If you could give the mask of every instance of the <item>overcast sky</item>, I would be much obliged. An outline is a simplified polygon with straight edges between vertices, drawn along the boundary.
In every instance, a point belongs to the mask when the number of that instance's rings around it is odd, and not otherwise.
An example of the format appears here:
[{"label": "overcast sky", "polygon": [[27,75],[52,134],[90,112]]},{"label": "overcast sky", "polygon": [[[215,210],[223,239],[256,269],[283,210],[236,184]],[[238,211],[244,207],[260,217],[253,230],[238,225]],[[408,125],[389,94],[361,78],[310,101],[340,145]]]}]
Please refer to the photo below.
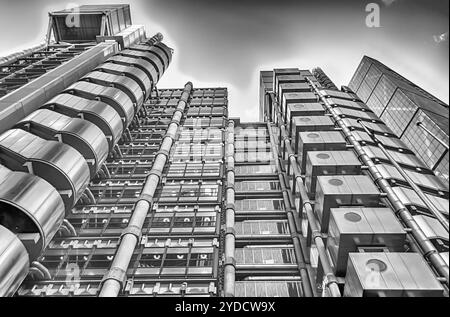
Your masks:
[{"label": "overcast sky", "polygon": [[[363,55],[368,55],[379,60],[448,103],[449,97],[449,47],[448,38],[449,0],[353,0],[272,0],[130,0],[126,1],[102,0],[87,0],[83,2],[48,0],[0,0],[0,56],[43,41],[48,23],[47,11],[64,9],[68,3],[85,4],[130,3],[134,24],[145,24],[149,37],[160,30],[164,35],[166,43],[175,49],[174,61],[160,82],[159,87],[181,87],[190,79],[196,87],[225,86],[229,88],[231,116],[242,116],[243,120],[258,120],[259,71],[285,67],[297,67],[307,69],[320,66],[338,86],[348,84]],[[365,23],[366,17],[365,7],[370,2],[379,3],[381,8],[381,28],[368,28]],[[441,42],[433,37],[447,33]]]}]

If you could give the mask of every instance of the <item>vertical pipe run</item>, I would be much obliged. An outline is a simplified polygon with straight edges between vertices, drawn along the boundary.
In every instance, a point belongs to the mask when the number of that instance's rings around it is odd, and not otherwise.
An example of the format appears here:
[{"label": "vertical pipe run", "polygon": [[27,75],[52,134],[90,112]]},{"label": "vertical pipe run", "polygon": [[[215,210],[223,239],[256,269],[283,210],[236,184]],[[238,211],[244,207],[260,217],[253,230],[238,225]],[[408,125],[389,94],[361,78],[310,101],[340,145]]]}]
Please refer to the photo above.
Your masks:
[{"label": "vertical pipe run", "polygon": [[413,236],[419,245],[423,252],[424,257],[428,258],[434,268],[441,276],[445,278],[447,287],[449,284],[449,267],[438,251],[422,230],[404,204],[400,200],[386,179],[381,174],[372,160],[367,154],[342,119],[328,103],[326,99],[319,92],[319,90],[315,84],[307,77],[308,82],[310,83],[325,105],[328,111],[332,116],[336,124],[339,125],[347,140],[354,148],[363,164],[368,167],[368,170],[375,182],[386,195],[393,208],[406,225],[411,231]]},{"label": "vertical pipe run", "polygon": [[235,297],[235,275],[236,271],[235,248],[235,242],[236,238],[235,233],[235,157],[235,150],[234,121],[229,119],[227,130],[226,151],[227,188],[226,191],[226,218],[225,249],[224,280],[224,293],[225,297]]},{"label": "vertical pipe run", "polygon": [[280,160],[280,156],[275,140],[272,129],[272,125],[268,121],[267,126],[269,133],[270,141],[276,167],[283,193],[283,197],[286,208],[288,223],[294,247],[294,250],[297,261],[298,267],[300,273],[304,296],[307,297],[314,297],[314,294],[302,250],[298,231],[301,232],[301,228],[297,227],[294,219],[294,215],[288,193],[285,183],[284,174],[281,168]]},{"label": "vertical pipe run", "polygon": [[193,88],[193,84],[188,82],[185,86],[176,110],[173,115],[172,119],[154,162],[151,170],[146,180],[139,199],[135,207],[127,228],[123,232],[120,239],[119,246],[114,258],[110,269],[103,279],[100,292],[99,297],[117,297],[124,285],[126,278],[126,273],[129,266],[136,247],[140,241],[143,225],[148,213],[152,209],[153,200],[156,190],[162,176],[163,170],[167,161],[185,110],[188,105]]},{"label": "vertical pipe run", "polygon": [[311,232],[312,232],[312,238],[315,244],[319,254],[319,258],[324,272],[324,285],[332,297],[341,297],[341,292],[340,292],[336,277],[333,272],[332,265],[330,264],[322,234],[318,223],[313,211],[313,205],[310,200],[299,169],[297,163],[296,157],[291,145],[282,116],[279,104],[277,98],[273,92],[269,92],[273,106],[277,119],[280,130],[280,135],[283,143],[288,154],[290,168],[292,168],[295,180],[293,184],[297,187],[300,194],[301,206],[307,217]]}]

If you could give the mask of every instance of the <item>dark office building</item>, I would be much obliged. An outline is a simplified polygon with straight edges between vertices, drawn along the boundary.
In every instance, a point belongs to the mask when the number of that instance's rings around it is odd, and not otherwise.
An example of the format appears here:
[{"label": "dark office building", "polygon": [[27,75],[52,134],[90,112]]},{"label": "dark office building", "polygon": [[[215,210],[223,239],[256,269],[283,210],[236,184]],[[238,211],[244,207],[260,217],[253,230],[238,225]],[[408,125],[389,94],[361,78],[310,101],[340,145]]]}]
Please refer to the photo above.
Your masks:
[{"label": "dark office building", "polygon": [[421,88],[411,82],[380,62],[368,56],[364,56],[348,87],[357,94],[369,107],[428,167],[448,183],[449,177],[449,106]]},{"label": "dark office building", "polygon": [[261,72],[260,122],[245,122],[229,116],[227,88],[199,88],[190,82],[179,88],[158,89],[157,84],[170,65],[174,51],[162,41],[162,34],[148,38],[142,28],[131,25],[129,6],[82,6],[80,10],[80,28],[68,31],[64,23],[67,11],[50,13],[50,24],[56,33],[48,44],[7,57],[0,62],[0,89],[4,95],[0,100],[0,296],[35,297],[224,297],[295,297],[448,296],[448,245],[449,188],[356,94],[344,86],[340,91],[322,69],[304,70],[293,68]]}]

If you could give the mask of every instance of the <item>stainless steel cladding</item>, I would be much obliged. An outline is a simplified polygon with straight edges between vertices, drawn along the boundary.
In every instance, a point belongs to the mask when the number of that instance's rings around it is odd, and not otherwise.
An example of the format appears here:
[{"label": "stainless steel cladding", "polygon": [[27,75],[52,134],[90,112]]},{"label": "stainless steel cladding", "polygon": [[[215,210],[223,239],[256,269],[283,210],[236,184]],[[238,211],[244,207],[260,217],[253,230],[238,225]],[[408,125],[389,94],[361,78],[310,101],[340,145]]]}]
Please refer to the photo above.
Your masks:
[{"label": "stainless steel cladding", "polygon": [[361,111],[361,109],[350,109],[342,107],[335,107],[336,114],[342,117],[354,118],[355,119],[360,119],[364,121],[375,122],[381,122],[381,121],[374,113],[366,111]]},{"label": "stainless steel cladding", "polygon": [[286,122],[290,131],[292,131],[292,125],[294,117],[305,116],[325,116],[325,110],[323,106],[319,103],[292,103],[287,108],[287,113]]},{"label": "stainless steel cladding", "polygon": [[441,241],[436,241],[441,252],[448,250],[449,240],[449,236],[443,225],[435,218],[430,217],[421,215],[412,216],[418,225],[422,230],[427,237],[431,240],[439,240]]},{"label": "stainless steel cladding", "polygon": [[282,109],[284,117],[286,117],[287,113],[287,108],[288,108],[290,104],[307,103],[316,103],[318,102],[318,98],[314,93],[310,92],[302,92],[298,93],[284,93],[284,95],[283,96],[279,96],[280,100],[282,100]]},{"label": "stainless steel cladding", "polygon": [[161,78],[164,72],[164,66],[161,61],[161,58],[152,53],[148,52],[148,46],[144,45],[136,45],[131,47],[131,49],[125,50],[119,53],[122,54],[120,55],[131,57],[140,57],[148,61],[149,62],[154,66],[158,73],[158,80]]},{"label": "stainless steel cladding", "polygon": [[72,118],[56,112],[46,109],[40,109],[31,114],[16,125],[16,128],[21,128],[47,140],[57,140],[71,146],[83,155],[90,168],[91,178],[95,176],[108,156],[109,148],[106,137],[103,133],[97,126],[90,122],[79,118]]},{"label": "stainless steel cladding", "polygon": [[134,108],[132,100],[124,92],[117,88],[111,87],[106,87],[101,85],[88,82],[82,82],[82,81],[74,84],[69,87],[66,91],[67,92],[86,99],[101,101],[109,105],[117,111],[121,118],[123,122],[124,128],[127,128],[132,121],[134,116]]},{"label": "stainless steel cladding", "polygon": [[90,177],[89,168],[86,162],[79,152],[67,145],[56,141],[48,141],[23,130],[19,129],[11,129],[0,136],[0,158],[8,168],[17,171],[24,171],[38,176],[44,179],[54,186],[61,194],[65,204],[66,210],[70,210],[80,198],[89,184]]},{"label": "stainless steel cladding", "polygon": [[150,52],[157,56],[163,64],[164,68],[164,72],[168,67],[169,65],[169,61],[167,57],[165,52],[160,48],[156,46],[151,46],[153,47],[149,47],[148,52]]},{"label": "stainless steel cladding", "polygon": [[[428,170],[424,163],[413,154],[402,153],[405,152],[400,147],[395,150],[387,150],[392,157],[393,157],[395,161],[404,167],[411,169],[415,169],[419,171]],[[376,163],[383,162],[390,163],[389,159],[378,147],[372,146],[363,146],[362,148],[369,157]]]},{"label": "stainless steel cladding", "polygon": [[375,207],[379,206],[380,200],[380,192],[371,179],[367,176],[360,175],[358,176],[319,176],[317,180],[315,212],[319,220],[323,233],[328,233],[328,228],[331,208],[337,208],[343,206],[356,206]]},{"label": "stainless steel cladding", "polygon": [[443,296],[444,290],[427,264],[420,254],[414,253],[352,253],[349,257],[348,267],[344,292],[344,296],[349,297],[423,297],[427,296],[434,297],[438,297]]},{"label": "stainless steel cladding", "polygon": [[165,54],[169,61],[169,65],[171,63],[173,54],[173,49],[169,47],[165,44],[162,42],[160,42],[156,44],[153,46],[161,48]]},{"label": "stainless steel cladding", "polygon": [[[134,55],[126,54],[122,53],[125,51],[119,52],[119,54],[109,58],[107,62],[109,62],[120,65],[133,66],[140,69],[146,73],[153,85],[158,82],[158,73],[155,67],[148,61],[138,56],[137,54],[134,58]],[[141,53],[141,52],[129,50],[131,52]]]},{"label": "stainless steel cladding", "polygon": [[108,141],[109,150],[110,152],[120,139],[123,132],[123,124],[119,113],[111,106],[101,101],[85,99],[71,94],[64,93],[58,95],[45,104],[43,107],[71,117],[78,117],[94,124],[104,133]]},{"label": "stainless steel cladding", "polygon": [[406,232],[401,224],[391,209],[387,208],[354,208],[347,207],[341,208],[331,209],[329,232],[327,242],[327,248],[333,262],[336,275],[341,276],[345,276],[349,253],[354,252],[358,252],[358,248],[370,247],[393,252],[403,252],[406,239]]},{"label": "stainless steel cladding", "polygon": [[20,58],[23,58],[28,56],[32,54],[37,51],[44,49],[47,47],[47,43],[44,42],[28,49],[23,50],[4,56],[0,57],[0,66],[4,66],[10,64],[14,62]]},{"label": "stainless steel cladding", "polygon": [[19,235],[27,248],[31,260],[36,259],[43,251],[58,230],[64,219],[65,212],[63,200],[54,187],[53,187],[46,181],[36,176],[27,173],[17,172],[13,172],[6,168],[0,165],[0,225],[7,228],[13,233]]},{"label": "stainless steel cladding", "polygon": [[[379,141],[381,141],[386,148],[389,149],[393,150],[402,151],[402,153],[412,153],[408,148],[408,146],[402,141],[400,139],[378,135],[377,137]],[[369,144],[370,145],[376,145],[372,137],[367,134],[366,132],[360,131],[352,131],[351,133],[355,138],[355,139],[363,145]]]},{"label": "stainless steel cladding", "polygon": [[125,76],[106,73],[98,71],[94,71],[82,77],[81,81],[85,81],[94,83],[105,86],[114,87],[118,88],[128,96],[133,102],[135,106],[135,113],[142,106],[144,99],[143,92],[136,81],[132,79]]},{"label": "stainless steel cladding", "polygon": [[302,174],[304,174],[306,170],[307,154],[310,151],[344,151],[348,148],[345,140],[343,136],[340,132],[328,131],[316,131],[314,132],[303,132],[299,133],[298,137],[298,141],[299,151],[297,152],[298,156],[298,162],[301,162],[300,166]]},{"label": "stainless steel cladding", "polygon": [[[414,211],[418,210],[423,212],[430,213],[427,207],[417,194],[411,189],[403,187],[393,187],[393,190],[398,197],[401,202],[409,209]],[[431,195],[427,195],[428,199],[430,199],[434,206],[441,212],[448,217],[449,213],[449,205],[447,199],[441,198]]]},{"label": "stainless steel cladding", "polygon": [[293,120],[291,132],[291,136],[294,142],[295,148],[295,152],[298,153],[299,149],[299,133],[303,132],[324,131],[332,131],[336,128],[333,122],[330,117],[324,116],[304,116],[302,117],[295,117],[291,120]]},{"label": "stainless steel cladding", "polygon": [[361,164],[354,152],[350,151],[310,151],[307,155],[305,184],[308,190],[311,199],[313,199],[315,195],[317,179],[318,176],[329,175],[357,175],[361,173]]},{"label": "stainless steel cladding", "polygon": [[113,74],[118,75],[124,75],[138,83],[141,89],[144,93],[144,100],[150,96],[152,87],[152,81],[150,77],[142,70],[132,65],[122,65],[111,63],[105,63],[96,68],[96,69],[104,72]]},{"label": "stainless steel cladding", "polygon": [[[376,134],[378,135],[382,135],[388,137],[390,136],[393,137],[395,136],[394,132],[385,125],[381,123],[364,122],[365,126]],[[364,130],[358,122],[358,119],[346,118],[342,119],[343,123],[351,130],[353,130],[364,131]]]},{"label": "stainless steel cladding", "polygon": [[28,254],[24,246],[17,236],[7,229],[0,225],[0,297],[6,297],[13,296],[14,294],[28,274],[29,266],[29,261]]},{"label": "stainless steel cladding", "polygon": [[17,122],[41,107],[47,100],[55,96],[70,85],[104,61],[117,51],[117,47],[116,43],[109,42],[99,44],[89,49],[88,50],[33,80],[26,85],[8,94],[0,99],[0,134],[8,129],[12,128]]},{"label": "stainless steel cladding", "polygon": [[[429,193],[439,194],[440,192],[442,197],[448,197],[449,191],[448,185],[444,183],[441,179],[433,174],[424,174],[412,171],[408,171],[409,178],[423,190]],[[377,167],[378,170],[385,179],[389,180],[408,186],[408,182],[403,177],[397,169],[391,165],[383,164],[378,164]]]}]

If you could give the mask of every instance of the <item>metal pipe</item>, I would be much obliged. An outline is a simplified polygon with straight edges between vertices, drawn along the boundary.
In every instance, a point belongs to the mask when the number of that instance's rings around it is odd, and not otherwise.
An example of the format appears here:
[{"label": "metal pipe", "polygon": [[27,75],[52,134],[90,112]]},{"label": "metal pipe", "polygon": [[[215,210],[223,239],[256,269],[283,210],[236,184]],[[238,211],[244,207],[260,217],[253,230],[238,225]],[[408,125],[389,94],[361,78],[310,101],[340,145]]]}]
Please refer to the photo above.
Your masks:
[{"label": "metal pipe", "polygon": [[227,202],[226,207],[226,222],[225,245],[224,283],[224,293],[225,297],[235,297],[235,279],[236,271],[235,248],[236,235],[235,230],[235,166],[234,121],[229,119],[227,130],[226,147],[227,180],[226,199]]},{"label": "metal pipe", "polygon": [[103,279],[100,292],[99,297],[117,297],[124,285],[126,278],[126,273],[135,249],[141,238],[143,225],[148,213],[151,209],[155,193],[162,176],[163,170],[168,159],[172,145],[173,145],[185,110],[189,103],[193,87],[192,83],[185,84],[184,90],[178,103],[177,108],[173,115],[172,120],[169,126],[158,153],[154,161],[153,166],[146,180],[138,202],[137,202],[127,227],[122,233],[118,249],[113,261],[110,269]]},{"label": "metal pipe", "polygon": [[299,236],[299,232],[301,232],[301,228],[298,227],[295,221],[290,200],[289,201],[288,191],[285,184],[284,178],[284,174],[281,168],[280,160],[280,156],[275,140],[272,129],[272,125],[268,121],[267,126],[269,132],[269,136],[273,153],[275,158],[275,164],[283,194],[284,204],[285,202],[288,222],[294,247],[294,251],[297,261],[298,269],[300,273],[304,293],[306,297],[314,297],[314,294],[303,254]]},{"label": "metal pipe", "polygon": [[348,142],[353,145],[355,150],[363,164],[368,167],[368,171],[374,180],[374,181],[386,195],[393,208],[408,228],[410,229],[413,236],[422,250],[425,258],[428,258],[434,268],[441,276],[445,277],[448,286],[449,280],[449,267],[438,251],[422,230],[406,207],[401,201],[393,190],[388,181],[381,174],[372,160],[365,151],[338,114],[334,110],[328,103],[326,99],[320,94],[318,88],[312,81],[307,78],[308,81],[319,95],[321,99],[337,124],[341,127],[344,134]]},{"label": "metal pipe", "polygon": [[[325,277],[324,278],[324,285],[329,290],[332,297],[341,297],[341,293],[338,284],[327,255],[323,237],[312,208],[313,205],[309,199],[307,191],[302,179],[300,171],[298,167],[296,158],[289,139],[284,121],[283,122],[279,103],[276,96],[273,92],[267,93],[271,96],[271,100],[274,105],[274,109],[276,112],[277,119],[280,130],[280,134],[289,158],[289,163],[291,166],[294,174],[295,180],[294,184],[299,190],[302,208],[307,216],[308,221],[311,229],[312,238],[316,245],[319,255],[319,259],[323,269]],[[292,191],[296,191],[294,187]]]},{"label": "metal pipe", "polygon": [[449,231],[449,223],[443,215],[433,204],[427,196],[413,180],[409,176],[403,169],[395,160],[392,156],[384,147],[382,143],[376,136],[373,132],[368,129],[361,119],[358,119],[358,123],[361,125],[364,130],[374,141],[378,147],[389,160],[390,162],[397,170],[408,183],[409,185],[416,193],[425,204],[429,210],[445,228],[448,233]]},{"label": "metal pipe", "polygon": [[283,277],[275,276],[250,276],[252,277],[247,277],[243,279],[246,281],[278,281],[282,282],[287,281],[300,281],[301,279],[300,277],[296,276],[281,276]]},{"label": "metal pipe", "polygon": [[449,149],[449,145],[445,143],[445,142],[440,139],[428,129],[424,126],[423,122],[417,122],[417,126],[424,130],[426,132],[437,141],[446,148],[447,152]]},{"label": "metal pipe", "polygon": [[36,52],[44,49],[48,47],[46,42],[42,42],[42,43],[28,49],[9,54],[5,56],[0,57],[0,67],[5,67],[21,58],[26,57]]}]

